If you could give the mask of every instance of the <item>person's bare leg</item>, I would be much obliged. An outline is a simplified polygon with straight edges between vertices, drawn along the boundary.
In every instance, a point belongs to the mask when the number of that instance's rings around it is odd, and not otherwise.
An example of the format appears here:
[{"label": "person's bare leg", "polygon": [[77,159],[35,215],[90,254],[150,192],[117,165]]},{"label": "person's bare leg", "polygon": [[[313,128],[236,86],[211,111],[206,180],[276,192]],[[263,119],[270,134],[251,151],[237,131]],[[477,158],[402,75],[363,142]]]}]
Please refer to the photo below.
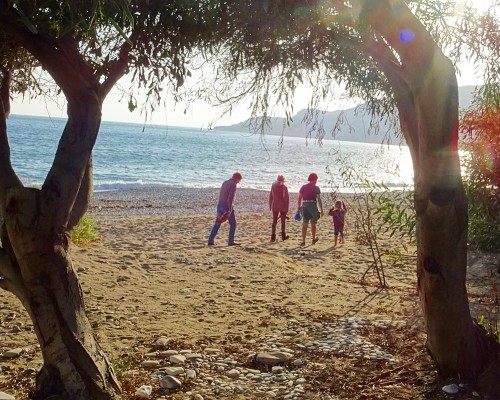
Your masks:
[{"label": "person's bare leg", "polygon": [[334,247],[338,246],[337,245],[338,235],[334,235]]},{"label": "person's bare leg", "polygon": [[316,239],[316,223],[311,222],[311,228],[312,240],[315,241]]},{"label": "person's bare leg", "polygon": [[308,228],[308,222],[304,222],[302,226],[302,243],[305,243],[305,240]]}]

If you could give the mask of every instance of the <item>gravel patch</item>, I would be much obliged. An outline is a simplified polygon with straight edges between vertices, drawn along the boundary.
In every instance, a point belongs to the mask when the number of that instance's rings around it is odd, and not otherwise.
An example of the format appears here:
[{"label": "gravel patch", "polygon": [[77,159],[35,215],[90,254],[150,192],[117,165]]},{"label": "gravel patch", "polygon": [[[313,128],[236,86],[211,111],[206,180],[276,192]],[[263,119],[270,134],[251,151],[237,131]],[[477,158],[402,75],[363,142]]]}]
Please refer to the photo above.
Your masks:
[{"label": "gravel patch", "polygon": [[[192,215],[209,214],[215,214],[219,192],[219,188],[187,188],[147,186],[141,188],[98,192],[94,193],[89,209],[90,214],[95,215],[147,215],[151,214],[180,215],[188,213]],[[267,211],[269,192],[252,189],[238,188],[234,206],[237,212],[246,212]],[[297,202],[297,194],[290,194],[291,206]]]}]

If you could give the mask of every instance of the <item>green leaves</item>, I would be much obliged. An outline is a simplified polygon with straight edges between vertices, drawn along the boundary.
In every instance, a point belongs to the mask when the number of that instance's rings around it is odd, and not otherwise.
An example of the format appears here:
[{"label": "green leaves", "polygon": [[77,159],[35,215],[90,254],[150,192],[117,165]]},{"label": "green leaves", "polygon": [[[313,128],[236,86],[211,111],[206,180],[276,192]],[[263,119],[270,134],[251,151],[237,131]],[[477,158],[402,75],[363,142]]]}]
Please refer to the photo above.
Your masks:
[{"label": "green leaves", "polygon": [[[129,28],[133,30],[135,22],[134,23],[134,18],[130,10],[129,5],[127,0],[114,0],[114,5],[118,8],[123,19],[128,22]],[[105,15],[117,31],[125,40],[129,45],[133,44],[122,28],[122,26],[118,23],[116,19],[109,15]]]},{"label": "green leaves", "polygon": [[460,127],[463,137],[463,148],[469,153],[463,158],[464,172],[464,184],[468,200],[469,230],[469,244],[480,250],[500,251],[500,137],[499,133],[500,123],[500,108],[493,101],[491,105],[486,102],[486,104],[479,104],[476,109],[470,110],[463,116]]},{"label": "green leaves", "polygon": [[73,229],[72,236],[72,240],[75,245],[82,247],[87,246],[91,243],[100,240],[100,236],[95,230],[96,224],[86,213],[79,222],[77,226]]},{"label": "green leaves", "polygon": [[[343,195],[348,199],[348,223],[354,225],[356,240],[360,243],[368,246],[372,252],[373,262],[363,276],[362,280],[369,270],[373,269],[377,276],[382,287],[387,286],[384,271],[384,264],[388,263],[391,267],[402,268],[414,263],[414,246],[416,242],[415,232],[416,228],[416,216],[413,206],[413,192],[405,185],[400,190],[392,190],[384,183],[370,181],[361,177],[359,171],[364,166],[360,165],[352,166],[349,158],[344,156],[338,151],[332,161],[336,168],[328,166],[327,170],[334,170],[331,183],[334,190],[330,200],[335,201],[339,190],[335,185],[349,190],[349,194]],[[389,164],[386,168],[394,172],[394,168]],[[340,176],[341,184],[336,180],[338,172]],[[370,165],[370,160],[364,160],[366,165]]]},{"label": "green leaves", "polygon": [[383,185],[379,185],[385,190],[381,192],[377,192],[370,197],[374,205],[374,214],[380,218],[381,223],[377,229],[378,232],[388,233],[390,237],[396,236],[402,238],[407,238],[412,244],[415,240],[416,216],[412,206],[413,195],[413,191],[405,189],[402,191],[397,191],[389,192],[387,187],[383,187]]}]

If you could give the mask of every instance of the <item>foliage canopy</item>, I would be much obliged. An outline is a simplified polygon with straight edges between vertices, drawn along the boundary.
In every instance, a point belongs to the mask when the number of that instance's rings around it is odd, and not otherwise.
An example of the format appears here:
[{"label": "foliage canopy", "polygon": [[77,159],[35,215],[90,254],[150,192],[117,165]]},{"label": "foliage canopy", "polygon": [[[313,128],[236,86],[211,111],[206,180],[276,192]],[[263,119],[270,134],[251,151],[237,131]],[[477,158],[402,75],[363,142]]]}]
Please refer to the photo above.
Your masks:
[{"label": "foliage canopy", "polygon": [[[339,96],[338,86],[342,87],[342,97],[364,99],[373,114],[393,115],[395,105],[389,84],[367,50],[373,48],[393,63],[398,58],[391,48],[376,34],[364,18],[371,10],[361,1],[351,1],[350,7],[343,1],[326,2],[317,0],[272,1],[254,0],[232,1],[214,1],[179,0],[171,2],[151,1],[98,0],[67,2],[48,0],[42,6],[31,0],[15,2],[15,18],[22,24],[17,27],[18,37],[0,35],[0,63],[13,72],[13,92],[32,95],[51,94],[62,88],[56,73],[54,78],[59,87],[50,84],[41,70],[41,66],[54,76],[50,63],[51,52],[38,45],[37,35],[53,36],[52,50],[61,51],[75,63],[77,51],[83,56],[81,70],[88,76],[94,75],[102,93],[106,94],[125,73],[130,77],[130,86],[125,88],[129,108],[143,107],[150,113],[165,96],[182,97],[178,90],[194,71],[204,71],[192,96],[225,106],[225,111],[230,113],[236,101],[251,98],[252,116],[269,115],[273,106],[285,107],[289,119],[293,113],[294,90],[304,82],[315,88],[309,104],[312,109],[323,100]],[[440,45],[449,47],[456,33],[446,21],[455,12],[455,1],[420,0],[407,2],[422,23]],[[11,14],[4,13],[4,23],[12,25]],[[10,1],[0,1],[0,8],[8,10]],[[147,104],[141,104],[138,93],[146,96]],[[458,56],[462,54],[456,46],[454,51]]]}]

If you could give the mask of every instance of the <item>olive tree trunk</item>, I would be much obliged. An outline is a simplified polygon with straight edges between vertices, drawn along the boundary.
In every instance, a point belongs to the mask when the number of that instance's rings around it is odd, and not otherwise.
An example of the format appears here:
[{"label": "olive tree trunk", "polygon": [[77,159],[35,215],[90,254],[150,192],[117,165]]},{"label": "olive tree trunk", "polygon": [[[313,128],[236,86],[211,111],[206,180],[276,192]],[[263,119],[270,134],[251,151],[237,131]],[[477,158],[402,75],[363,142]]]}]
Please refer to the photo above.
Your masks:
[{"label": "olive tree trunk", "polygon": [[[374,1],[364,0],[364,11],[377,35],[367,40],[366,52],[376,61],[388,79],[395,93],[402,131],[410,149],[414,171],[414,202],[417,220],[417,267],[418,289],[427,331],[427,348],[442,374],[456,376],[465,381],[480,382],[483,392],[497,396],[500,392],[500,371],[491,366],[497,362],[499,354],[498,344],[491,340],[474,322],[471,317],[466,289],[467,245],[467,201],[462,183],[458,150],[458,88],[454,68],[451,62],[441,51],[426,30],[401,1],[380,0]],[[491,378],[493,372],[497,378]]]},{"label": "olive tree trunk", "polygon": [[[43,366],[36,379],[36,398],[43,399],[56,395],[65,400],[107,400],[117,398],[121,390],[112,368],[97,341],[85,313],[85,306],[81,288],[70,258],[70,232],[86,211],[92,186],[92,170],[91,151],[98,133],[101,115],[101,105],[96,96],[82,88],[79,94],[68,101],[68,121],[61,138],[54,162],[41,189],[23,187],[12,169],[7,134],[6,117],[8,113],[8,96],[2,96],[0,103],[0,165],[0,207],[3,220],[1,232],[0,265],[0,288],[10,291],[18,297],[31,317],[43,357]],[[10,75],[3,70],[2,93],[6,92]]]}]

